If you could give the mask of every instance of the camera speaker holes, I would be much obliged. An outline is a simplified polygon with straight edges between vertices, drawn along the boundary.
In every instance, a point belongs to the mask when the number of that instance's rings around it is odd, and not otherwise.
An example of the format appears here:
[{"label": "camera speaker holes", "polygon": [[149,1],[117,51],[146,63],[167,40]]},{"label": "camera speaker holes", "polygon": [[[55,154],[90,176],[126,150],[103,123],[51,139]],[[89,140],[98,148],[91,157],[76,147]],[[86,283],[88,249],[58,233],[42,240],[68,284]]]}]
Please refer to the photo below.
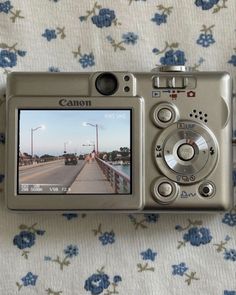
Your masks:
[{"label": "camera speaker holes", "polygon": [[208,122],[207,118],[208,116],[207,114],[202,112],[203,111],[198,111],[195,109],[193,109],[191,113],[190,112],[189,117],[193,118],[194,117],[197,119],[206,123]]},{"label": "camera speaker holes", "polygon": [[124,91],[127,92],[131,91],[130,90],[130,87],[126,86],[125,88],[124,86]]},{"label": "camera speaker holes", "polygon": [[127,75],[125,76],[124,77],[124,81],[129,81],[130,79],[131,78]]}]

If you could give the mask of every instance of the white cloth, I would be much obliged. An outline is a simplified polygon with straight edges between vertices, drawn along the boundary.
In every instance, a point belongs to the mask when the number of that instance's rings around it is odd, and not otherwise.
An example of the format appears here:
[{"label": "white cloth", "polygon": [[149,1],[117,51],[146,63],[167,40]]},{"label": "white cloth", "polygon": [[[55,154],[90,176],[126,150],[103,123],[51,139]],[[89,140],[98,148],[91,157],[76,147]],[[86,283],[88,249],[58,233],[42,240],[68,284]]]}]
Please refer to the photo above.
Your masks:
[{"label": "white cloth", "polygon": [[[10,213],[4,208],[3,195],[1,193],[0,220],[0,295],[25,294],[54,294],[73,295],[80,294],[113,294],[138,295],[200,295],[236,295],[236,211],[223,214],[200,214],[147,216],[141,215],[100,215],[72,216]],[[186,65],[202,70],[226,70],[235,76],[236,62],[236,25],[235,21],[236,9],[236,0],[173,0],[157,1],[119,0],[115,1],[103,0],[94,1],[52,0],[8,1],[0,0],[0,56],[1,94],[4,87],[6,73],[10,71],[87,71],[110,70],[149,71],[157,64],[183,60]],[[0,174],[3,174],[3,144],[0,145],[1,159]],[[60,261],[67,256],[64,263],[71,263],[60,267]],[[0,132],[4,132],[4,127],[1,123]],[[99,231],[96,236],[93,230]],[[166,52],[159,53],[166,48]]]}]

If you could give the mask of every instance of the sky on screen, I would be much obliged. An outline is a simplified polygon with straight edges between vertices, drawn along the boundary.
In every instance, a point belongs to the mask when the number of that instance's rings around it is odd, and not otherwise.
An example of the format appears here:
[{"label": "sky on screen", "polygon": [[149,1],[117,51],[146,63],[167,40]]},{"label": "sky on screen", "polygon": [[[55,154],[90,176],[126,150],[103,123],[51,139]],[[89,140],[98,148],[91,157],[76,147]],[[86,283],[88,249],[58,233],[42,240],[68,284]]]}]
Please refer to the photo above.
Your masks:
[{"label": "sky on screen", "polygon": [[86,126],[85,122],[99,125],[98,131],[99,147],[99,152],[106,151],[119,150],[120,147],[130,147],[130,110],[69,110],[65,111],[61,110],[20,110],[20,151],[30,153],[31,143],[31,128],[35,128],[44,125],[45,129],[39,129],[33,133],[34,135],[34,154],[40,155],[45,154],[61,155],[64,151],[64,143],[67,143],[66,148],[68,153],[75,153],[79,154],[92,152],[93,146],[82,147],[83,144],[94,144],[96,141],[96,128],[90,126]]}]

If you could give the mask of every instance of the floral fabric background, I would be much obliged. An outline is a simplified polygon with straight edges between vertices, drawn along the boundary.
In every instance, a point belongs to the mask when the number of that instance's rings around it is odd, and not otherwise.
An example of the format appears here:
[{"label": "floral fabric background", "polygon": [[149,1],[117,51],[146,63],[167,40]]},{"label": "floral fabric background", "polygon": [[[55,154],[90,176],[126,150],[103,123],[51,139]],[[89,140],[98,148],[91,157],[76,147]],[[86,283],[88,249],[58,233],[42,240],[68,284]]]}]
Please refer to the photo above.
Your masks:
[{"label": "floral fabric background", "polygon": [[[216,214],[156,215],[152,214],[128,215],[87,215],[73,213],[60,215],[18,214],[8,213],[4,207],[3,196],[4,169],[3,164],[4,133],[3,118],[1,116],[0,135],[0,180],[1,184],[0,229],[0,295],[20,294],[83,295],[89,294],[162,295],[176,294],[207,295],[236,295],[236,207],[226,213]],[[86,71],[111,70],[149,71],[158,64],[185,64],[196,70],[224,70],[236,75],[236,0],[119,0],[115,1],[101,0],[94,1],[82,0],[33,0],[29,1],[11,0],[0,0],[0,90],[3,95],[6,75],[10,71]],[[236,184],[236,172],[233,178]]]}]

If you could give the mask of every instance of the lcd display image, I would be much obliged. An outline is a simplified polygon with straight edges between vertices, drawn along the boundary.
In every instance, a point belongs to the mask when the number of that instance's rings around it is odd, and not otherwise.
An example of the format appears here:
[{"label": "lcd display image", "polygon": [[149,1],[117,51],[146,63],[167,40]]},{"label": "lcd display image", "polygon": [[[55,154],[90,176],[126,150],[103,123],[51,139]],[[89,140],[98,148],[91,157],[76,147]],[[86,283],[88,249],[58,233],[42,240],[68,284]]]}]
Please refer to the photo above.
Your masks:
[{"label": "lcd display image", "polygon": [[132,111],[130,109],[110,110],[102,110],[19,110],[18,133],[18,194],[22,195],[27,194],[111,194],[131,194],[132,165],[131,124]]}]

